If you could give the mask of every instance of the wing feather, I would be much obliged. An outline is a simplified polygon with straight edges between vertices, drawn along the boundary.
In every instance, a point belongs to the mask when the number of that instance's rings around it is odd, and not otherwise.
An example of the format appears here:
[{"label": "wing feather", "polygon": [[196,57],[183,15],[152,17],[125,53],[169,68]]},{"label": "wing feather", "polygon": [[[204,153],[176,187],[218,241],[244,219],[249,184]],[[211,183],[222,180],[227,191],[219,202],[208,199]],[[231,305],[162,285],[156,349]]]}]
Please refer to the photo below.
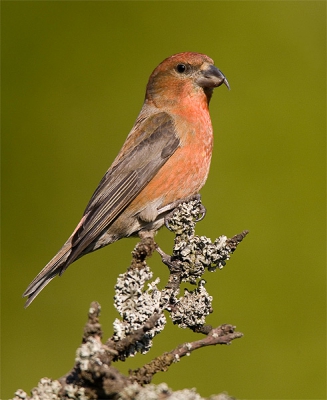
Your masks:
[{"label": "wing feather", "polygon": [[141,134],[143,138],[135,147],[130,149],[117,157],[116,161],[100,182],[85,210],[84,215],[84,221],[74,234],[72,238],[72,251],[67,261],[68,265],[79,257],[83,250],[96,240],[98,236],[108,229],[110,225],[115,219],[135,198],[155,175],[161,167],[167,161],[180,145],[179,137],[176,133],[173,118],[166,113],[162,112],[146,119],[146,120],[137,127],[142,130]]}]

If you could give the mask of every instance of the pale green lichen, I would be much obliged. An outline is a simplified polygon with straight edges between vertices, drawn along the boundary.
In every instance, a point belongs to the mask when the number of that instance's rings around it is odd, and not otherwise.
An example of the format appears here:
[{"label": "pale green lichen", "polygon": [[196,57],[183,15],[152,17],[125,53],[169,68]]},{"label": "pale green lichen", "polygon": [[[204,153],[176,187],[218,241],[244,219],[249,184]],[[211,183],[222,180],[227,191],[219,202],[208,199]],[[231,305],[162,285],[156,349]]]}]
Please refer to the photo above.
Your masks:
[{"label": "pale green lichen", "polygon": [[65,384],[64,388],[58,380],[54,380],[47,378],[42,378],[39,382],[37,387],[33,388],[31,392],[31,396],[28,396],[24,391],[20,389],[15,392],[15,397],[11,400],[64,400],[68,399],[81,400],[87,400],[90,398],[86,396],[84,388],[69,384]]},{"label": "pale green lichen", "polygon": [[180,327],[184,328],[196,326],[205,324],[205,317],[212,312],[212,297],[208,293],[205,288],[205,281],[201,280],[198,285],[196,289],[192,291],[185,290],[184,296],[180,297],[177,302],[170,314],[172,321]]},{"label": "pale green lichen", "polygon": [[76,354],[75,360],[76,364],[80,369],[85,371],[89,369],[89,363],[92,358],[92,362],[98,362],[99,365],[101,365],[101,362],[97,355],[105,353],[101,342],[94,337],[90,335],[85,342],[77,349]]},{"label": "pale green lichen", "polygon": [[[128,335],[140,328],[155,314],[161,314],[154,328],[145,333],[141,341],[138,341],[129,347],[126,351],[125,357],[133,356],[138,352],[143,354],[149,351],[152,345],[152,338],[163,330],[166,323],[166,317],[162,314],[161,301],[162,292],[157,287],[159,280],[158,278],[150,283],[146,283],[154,276],[147,265],[141,269],[136,268],[128,270],[125,274],[119,274],[115,288],[115,292],[114,303],[116,308],[122,317],[122,321],[118,319],[115,320],[113,325],[114,329],[114,340],[117,341],[123,339]],[[146,285],[148,286],[145,290]]]}]

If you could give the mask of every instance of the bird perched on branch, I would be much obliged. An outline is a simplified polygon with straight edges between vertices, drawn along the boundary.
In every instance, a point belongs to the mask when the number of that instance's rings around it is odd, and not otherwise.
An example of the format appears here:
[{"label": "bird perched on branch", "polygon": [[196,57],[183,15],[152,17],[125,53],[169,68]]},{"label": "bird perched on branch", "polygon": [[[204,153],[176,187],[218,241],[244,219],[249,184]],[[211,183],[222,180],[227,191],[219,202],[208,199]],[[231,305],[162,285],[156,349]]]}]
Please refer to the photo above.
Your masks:
[{"label": "bird perched on branch", "polygon": [[224,83],[229,89],[228,81],[220,70],[214,66],[213,60],[204,54],[184,52],[172,56],[164,60],[152,73],[147,84],[144,104],[139,115],[120,152],[100,182],[89,202],[80,221],[72,234],[60,250],[28,286],[23,296],[28,297],[25,307],[29,305],[44,287],[57,275],[61,275],[69,265],[84,255],[101,248],[120,239],[134,235],[153,235],[163,225],[165,216],[174,209],[177,203],[198,193],[207,179],[211,159],[213,142],[212,126],[208,107],[214,89]]}]

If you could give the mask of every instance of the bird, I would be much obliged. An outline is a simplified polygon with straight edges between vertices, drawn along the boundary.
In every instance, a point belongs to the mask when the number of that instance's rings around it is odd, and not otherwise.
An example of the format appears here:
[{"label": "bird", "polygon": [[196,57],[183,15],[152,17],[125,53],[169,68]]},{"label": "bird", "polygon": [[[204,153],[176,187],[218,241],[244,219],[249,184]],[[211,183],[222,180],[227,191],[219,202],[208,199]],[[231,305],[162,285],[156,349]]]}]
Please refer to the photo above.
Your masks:
[{"label": "bird", "polygon": [[47,284],[57,275],[62,275],[69,265],[81,257],[123,238],[132,236],[153,235],[163,226],[166,215],[174,209],[177,203],[197,194],[204,184],[208,176],[213,146],[213,132],[209,109],[209,103],[215,88],[225,84],[229,90],[229,84],[223,73],[214,65],[214,61],[205,54],[193,52],[182,52],[168,57],[156,67],[150,76],[146,88],[145,100],[138,116],[120,151],[98,185],[87,206],[80,221],[71,235],[59,251],[32,281],[22,295],[27,298],[25,308],[29,305]]}]

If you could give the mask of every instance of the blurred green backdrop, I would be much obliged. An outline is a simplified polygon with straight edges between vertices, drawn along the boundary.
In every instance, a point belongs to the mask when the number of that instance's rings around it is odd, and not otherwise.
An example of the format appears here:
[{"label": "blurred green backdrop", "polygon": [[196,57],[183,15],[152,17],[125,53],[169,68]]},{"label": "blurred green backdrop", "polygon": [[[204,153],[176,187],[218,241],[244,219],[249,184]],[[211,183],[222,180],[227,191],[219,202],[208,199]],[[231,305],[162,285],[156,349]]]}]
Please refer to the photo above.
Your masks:
[{"label": "blurred green backdrop", "polygon": [[[208,276],[207,290],[214,296],[214,312],[207,321],[212,324],[231,323],[246,335],[231,346],[201,349],[155,378],[155,384],[165,380],[174,390],[193,386],[204,396],[225,391],[241,399],[325,399],[325,190],[326,3],[322,1],[250,2],[2,2],[2,315],[2,399],[10,398],[18,387],[28,391],[44,376],[59,378],[72,367],[90,302],[97,299],[102,305],[102,321],[106,338],[111,334],[112,322],[117,315],[112,305],[113,289],[117,274],[125,270],[136,239],[124,240],[80,260],[49,285],[28,309],[24,311],[21,296],[27,285],[62,245],[74,228],[98,182],[115,157],[141,108],[148,76],[164,58],[180,51],[195,51],[209,54],[227,77],[231,86],[230,92],[223,88],[216,90],[210,107],[215,134],[215,147],[210,176],[201,194],[208,211],[204,221],[197,225],[198,233],[214,238],[222,234],[232,235],[249,228],[250,234],[223,270]],[[156,340],[152,352],[118,365],[124,373],[185,341],[196,340],[199,336],[170,325]],[[174,237],[163,229],[157,237],[161,246],[169,252]],[[150,262],[156,275],[165,280],[167,275],[157,255]]]}]

